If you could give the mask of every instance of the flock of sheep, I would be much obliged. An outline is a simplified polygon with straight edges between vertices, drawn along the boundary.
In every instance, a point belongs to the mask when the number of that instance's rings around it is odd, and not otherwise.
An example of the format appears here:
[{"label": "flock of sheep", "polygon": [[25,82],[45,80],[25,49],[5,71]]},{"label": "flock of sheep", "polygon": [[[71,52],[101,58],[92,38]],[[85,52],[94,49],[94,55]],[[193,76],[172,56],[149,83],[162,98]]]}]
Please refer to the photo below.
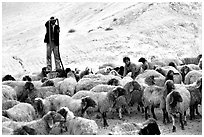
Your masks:
[{"label": "flock of sheep", "polygon": [[[99,126],[93,118],[95,116],[102,119],[102,126],[105,127],[109,126],[107,113],[112,111],[118,114],[118,119],[122,119],[124,115],[130,115],[132,107],[137,107],[137,110],[145,114],[144,122],[140,123],[131,122],[131,123],[124,122],[115,126],[108,135],[131,135],[135,134],[144,135],[157,135],[162,134],[157,123],[157,118],[153,108],[159,108],[163,114],[163,124],[173,122],[172,132],[176,132],[175,119],[178,113],[182,131],[187,124],[187,115],[190,115],[190,120],[195,120],[195,114],[201,116],[198,110],[198,105],[201,105],[202,93],[202,55],[194,58],[172,59],[160,59],[153,58],[148,62],[145,58],[141,58],[135,63],[140,64],[140,74],[133,80],[130,73],[123,77],[124,66],[116,66],[112,63],[108,63],[100,66],[98,72],[93,73],[88,67],[83,71],[67,69],[63,71],[58,70],[55,78],[50,77],[45,68],[38,74],[26,75],[16,78],[8,74],[2,78],[2,134],[17,135],[44,135],[53,134],[62,135],[66,134],[75,135],[94,135],[98,134]],[[152,115],[153,118],[150,117],[150,110]],[[186,111],[190,109],[189,114]]]}]

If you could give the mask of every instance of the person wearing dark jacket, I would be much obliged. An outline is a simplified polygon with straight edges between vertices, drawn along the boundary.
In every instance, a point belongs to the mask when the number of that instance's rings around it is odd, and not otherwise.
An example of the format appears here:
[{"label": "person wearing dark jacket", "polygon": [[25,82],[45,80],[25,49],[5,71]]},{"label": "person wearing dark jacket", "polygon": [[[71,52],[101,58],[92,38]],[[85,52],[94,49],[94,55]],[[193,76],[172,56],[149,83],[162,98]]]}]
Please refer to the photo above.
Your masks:
[{"label": "person wearing dark jacket", "polygon": [[60,60],[59,49],[58,45],[59,47],[59,33],[60,31],[59,24],[56,24],[56,22],[57,18],[56,20],[54,17],[51,17],[50,20],[48,20],[45,24],[46,30],[45,39],[44,37],[44,42],[47,43],[47,58],[46,56],[47,63],[47,67],[48,71],[52,71],[52,59],[51,54],[53,51],[55,62],[55,66],[56,70],[61,69]]}]

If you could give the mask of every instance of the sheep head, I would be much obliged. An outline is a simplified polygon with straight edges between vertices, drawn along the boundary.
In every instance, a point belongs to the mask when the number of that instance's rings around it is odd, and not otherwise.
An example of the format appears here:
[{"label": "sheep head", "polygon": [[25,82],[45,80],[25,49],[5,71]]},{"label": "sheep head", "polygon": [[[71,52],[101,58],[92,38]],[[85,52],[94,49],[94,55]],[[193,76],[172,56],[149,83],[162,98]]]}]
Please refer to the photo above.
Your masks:
[{"label": "sheep head", "polygon": [[118,80],[114,78],[113,78],[109,80],[107,84],[110,85],[118,86],[119,84],[119,80]]},{"label": "sheep head", "polygon": [[44,108],[43,99],[41,98],[35,98],[34,102],[33,106],[34,104],[34,107],[39,115],[42,115],[40,116],[44,115]]},{"label": "sheep head", "polygon": [[24,88],[29,94],[33,89],[34,91],[34,84],[30,82],[26,82],[24,86]]},{"label": "sheep head", "polygon": [[169,104],[170,106],[175,107],[177,103],[178,102],[182,102],[183,100],[179,92],[175,91],[174,91],[170,93],[170,97]]},{"label": "sheep head", "polygon": [[48,86],[55,86],[53,80],[47,80],[44,82],[43,83],[41,86],[41,87]]},{"label": "sheep head", "polygon": [[136,81],[130,81],[132,82],[127,82],[129,83],[125,84],[124,88],[125,90],[130,92],[131,93],[135,90],[142,90],[140,84]]},{"label": "sheep head", "polygon": [[43,75],[43,77],[47,77],[47,75],[49,72],[48,70],[47,72],[47,67],[43,67],[41,71],[41,72]]},{"label": "sheep head", "polygon": [[185,77],[189,71],[191,71],[189,67],[186,65],[185,65],[181,68],[181,72],[183,83],[185,78]]},{"label": "sheep head", "polygon": [[95,107],[97,104],[96,103],[91,97],[87,96],[85,97],[84,97],[81,99],[82,103],[82,117],[84,113],[88,107]]},{"label": "sheep head", "polygon": [[46,122],[49,128],[51,129],[54,125],[56,122],[64,122],[65,120],[65,118],[60,114],[54,111],[50,111],[45,115],[44,114],[43,118]]},{"label": "sheep head", "polygon": [[201,93],[202,91],[202,77],[198,78],[198,80],[196,82],[196,88],[200,90]]},{"label": "sheep head", "polygon": [[198,61],[202,58],[202,54],[199,54],[197,57]]},{"label": "sheep head", "polygon": [[143,57],[141,57],[138,61],[138,62],[142,62],[144,64],[147,60]]},{"label": "sheep head", "polygon": [[22,80],[25,81],[32,81],[32,79],[27,75],[23,77]]},{"label": "sheep head", "polygon": [[148,85],[154,85],[155,84],[155,80],[153,75],[151,76],[149,76],[145,78],[145,83]]},{"label": "sheep head", "polygon": [[37,135],[37,134],[36,130],[27,126],[22,126],[22,127],[15,129],[13,132],[14,135]]},{"label": "sheep head", "polygon": [[75,117],[73,112],[69,110],[70,109],[66,107],[62,107],[56,112],[62,115],[65,119],[66,121],[67,117],[69,119],[70,118],[74,118]]},{"label": "sheep head", "polygon": [[175,86],[173,81],[172,80],[168,80],[165,82],[165,86],[164,86],[166,91],[168,92],[165,94],[169,94],[174,88],[175,90]]},{"label": "sheep head", "polygon": [[173,70],[169,70],[167,73],[166,78],[166,80],[174,80],[174,71]]},{"label": "sheep head", "polygon": [[140,129],[141,130],[137,133],[140,135],[160,135],[161,133],[159,129],[159,127],[156,121],[157,120],[155,120],[151,118],[149,119],[143,123],[144,127]]},{"label": "sheep head", "polygon": [[15,78],[14,79],[11,75],[7,75],[2,78],[2,82],[5,81],[11,81],[9,80],[13,81],[16,81]]}]

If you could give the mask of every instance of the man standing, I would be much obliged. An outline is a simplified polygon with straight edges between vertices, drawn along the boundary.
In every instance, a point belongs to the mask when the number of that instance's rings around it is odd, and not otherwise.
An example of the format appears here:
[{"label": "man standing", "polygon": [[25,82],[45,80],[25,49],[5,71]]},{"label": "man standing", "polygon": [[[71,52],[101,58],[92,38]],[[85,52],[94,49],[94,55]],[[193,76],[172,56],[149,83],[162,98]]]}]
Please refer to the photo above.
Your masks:
[{"label": "man standing", "polygon": [[56,20],[59,20],[52,17],[51,16],[50,20],[48,20],[45,24],[46,29],[46,33],[45,37],[44,42],[47,43],[47,67],[48,71],[52,71],[52,61],[51,54],[53,51],[55,62],[55,66],[56,70],[61,69],[60,63],[59,46],[59,31],[60,33],[59,22],[56,26]]}]

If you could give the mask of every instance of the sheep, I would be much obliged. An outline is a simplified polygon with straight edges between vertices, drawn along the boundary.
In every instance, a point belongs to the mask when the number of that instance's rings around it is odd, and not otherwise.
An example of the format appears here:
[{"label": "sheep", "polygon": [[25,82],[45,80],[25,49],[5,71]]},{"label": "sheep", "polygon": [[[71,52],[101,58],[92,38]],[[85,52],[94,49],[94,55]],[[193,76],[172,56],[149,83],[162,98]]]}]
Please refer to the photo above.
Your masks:
[{"label": "sheep", "polygon": [[100,66],[99,65],[99,69],[102,69],[108,67],[115,68],[117,66],[115,64],[111,63],[106,63],[104,64]]},{"label": "sheep", "polygon": [[183,58],[181,59],[184,65],[185,64],[194,64],[198,65],[199,62],[202,57],[202,54],[200,54],[196,57],[188,58]]},{"label": "sheep", "polygon": [[116,86],[108,85],[104,84],[100,84],[98,85],[97,85],[90,90],[90,92],[108,92],[114,89]]},{"label": "sheep", "polygon": [[117,98],[123,95],[125,95],[125,89],[119,86],[117,87],[116,87],[112,90],[108,92],[96,92],[84,91],[80,91],[73,95],[72,98],[77,99],[85,96],[89,96],[96,102],[97,106],[95,109],[95,111],[99,112],[102,116],[103,121],[103,125],[104,127],[108,126],[108,124],[106,118],[106,114],[109,110],[109,109],[113,107]]},{"label": "sheep", "polygon": [[10,121],[12,120],[4,116],[2,116],[2,123],[6,121]]},{"label": "sheep", "polygon": [[133,81],[133,78],[131,76],[131,72],[129,73],[119,81],[119,86],[120,84],[123,88],[124,87],[126,83]]},{"label": "sheep", "polygon": [[[1,85],[6,85],[10,86],[14,88],[20,86],[24,86],[27,81],[5,81],[1,83],[3,84]],[[41,87],[42,84],[44,84],[40,81],[32,81],[32,83],[33,83],[35,87]]]},{"label": "sheep", "polygon": [[66,122],[65,123],[61,123],[63,124],[63,128],[66,128],[65,133],[62,134],[65,135],[63,134],[76,135],[96,135],[98,132],[98,126],[94,120],[87,119],[82,117],[76,117],[72,111],[70,111],[67,107],[63,107],[61,108],[56,112],[60,114],[65,117]]},{"label": "sheep", "polygon": [[174,74],[173,79],[174,83],[179,84],[181,84],[182,80],[182,76],[179,71],[174,68],[175,67],[170,66],[167,66],[163,67],[157,67],[156,70],[157,71],[163,75],[163,76],[167,76],[167,75],[170,69],[171,70],[172,70]]},{"label": "sheep", "polygon": [[20,103],[7,110],[2,110],[2,115],[9,118],[10,119],[14,120],[15,121],[22,121],[27,122],[31,121],[35,119],[35,110],[31,104],[25,103]]},{"label": "sheep", "polygon": [[112,75],[120,77],[123,77],[115,70],[111,70],[108,74],[108,75]]},{"label": "sheep", "polygon": [[145,117],[147,120],[148,116],[147,110],[151,108],[151,111],[154,119],[157,119],[155,113],[154,114],[154,109],[155,107],[159,107],[163,112],[163,123],[167,122],[165,121],[166,119],[169,124],[169,118],[166,109],[166,104],[165,99],[167,95],[171,90],[175,88],[172,80],[167,80],[165,83],[164,87],[156,86],[158,85],[153,85],[149,86],[144,89],[143,98],[143,102],[145,109]]},{"label": "sheep", "polygon": [[33,104],[35,99],[35,98],[39,97],[44,99],[45,98],[51,95],[58,94],[60,93],[57,87],[49,86],[43,87],[39,87],[35,88],[33,84],[31,82],[27,82],[26,84],[30,87],[25,91],[27,92],[24,92],[25,98],[23,98],[28,100],[26,101],[30,101],[29,103]]},{"label": "sheep", "polygon": [[168,66],[170,62],[172,62],[178,66],[184,63],[182,61],[181,59],[174,58],[170,58],[156,59],[155,55],[154,57],[153,55],[151,58],[151,63],[155,64],[154,65],[154,66],[165,67],[163,66]]},{"label": "sheep", "polygon": [[75,93],[77,82],[75,76],[73,72],[70,72],[66,75],[69,77],[65,78],[61,83],[60,81],[58,88],[59,86],[59,93],[62,94],[68,95],[71,96]]},{"label": "sheep", "polygon": [[2,123],[3,128],[4,127],[10,128],[14,130],[15,130],[22,127],[23,126],[28,126],[26,127],[31,128],[35,130],[37,135],[48,135],[52,128],[55,124],[55,123],[60,122],[61,122],[65,121],[64,117],[58,113],[54,111],[49,111],[49,112],[42,117],[42,118],[28,122],[23,122],[7,121]]},{"label": "sheep", "polygon": [[150,76],[154,76],[155,84],[155,85],[162,86],[164,85],[165,81],[165,77],[161,74],[158,72],[154,70],[145,70],[145,71],[137,76],[135,80],[139,82],[142,86],[147,86],[147,84],[145,84],[145,79]]},{"label": "sheep", "polygon": [[81,71],[79,75],[79,79],[83,78],[85,75],[90,75],[88,74],[92,73],[88,67],[86,67],[84,71]]},{"label": "sheep", "polygon": [[67,107],[78,116],[83,116],[83,115],[87,108],[91,107],[95,107],[96,104],[94,100],[87,96],[80,99],[74,99],[67,95],[62,95],[58,94],[56,95],[52,95],[44,99],[40,98],[36,98],[35,101],[34,105],[39,115],[42,116],[48,112],[48,111],[53,110],[57,111],[58,110],[62,107]]},{"label": "sheep", "polygon": [[32,81],[32,79],[27,75],[23,77],[22,80],[23,81]]},{"label": "sheep", "polygon": [[8,74],[6,75],[2,78],[2,82],[5,81],[10,81],[11,80],[12,81],[16,81],[14,77]]},{"label": "sheep", "polygon": [[137,104],[138,106],[138,110],[140,105],[140,107],[143,107],[142,99],[143,93],[142,88],[138,82],[136,81],[133,81],[126,83],[124,87],[125,91],[126,91],[125,95],[123,95],[117,98],[116,101],[114,108],[118,109],[119,111],[119,118],[122,119],[122,108],[125,108],[127,111],[129,115],[130,113],[129,106],[134,106],[132,105]]},{"label": "sheep", "polygon": [[76,92],[80,91],[81,90],[89,90],[95,86],[99,84],[107,84],[107,83],[110,79],[115,78],[119,80],[121,80],[121,78],[117,76],[109,75],[95,74],[97,75],[91,74],[93,75],[87,75],[83,77],[83,78],[79,80],[76,86]]},{"label": "sheep", "polygon": [[113,71],[113,68],[108,66],[107,67],[99,69],[99,71],[98,71],[94,74],[99,74],[108,75],[111,71],[112,69]]},{"label": "sheep", "polygon": [[196,113],[198,116],[202,116],[201,115],[198,111],[198,104],[201,104],[202,100],[202,77],[200,77],[197,81],[192,84],[188,85],[184,85],[190,93],[191,94],[190,109],[190,119],[191,121],[194,117],[195,119],[195,113],[194,113],[196,109]]},{"label": "sheep", "polygon": [[120,76],[123,76],[124,70],[124,66],[122,66],[113,68],[116,72],[117,71]]},{"label": "sheep", "polygon": [[23,126],[19,128],[18,128],[13,131],[13,135],[37,135],[37,134],[36,130],[27,126]]},{"label": "sheep", "polygon": [[141,57],[138,61],[138,62],[142,62],[144,64],[142,66],[143,70],[152,69],[154,69],[157,65],[155,64],[157,63],[149,62],[143,57]]},{"label": "sheep", "polygon": [[47,67],[43,67],[40,73],[38,75],[37,73],[35,74],[29,75],[32,80],[32,81],[36,81],[40,80],[45,77],[47,77],[48,71],[47,72]]},{"label": "sheep", "polygon": [[2,102],[5,102],[9,100],[17,100],[17,96],[15,90],[11,87],[6,85],[2,85]]},{"label": "sheep", "polygon": [[201,58],[198,64],[199,68],[202,69],[202,58]]},{"label": "sheep", "polygon": [[188,73],[187,74],[185,77],[184,84],[189,85],[187,84],[191,84],[195,82],[196,82],[196,80],[200,77],[202,77],[202,71],[200,70],[201,71],[195,70],[193,70]]},{"label": "sheep", "polygon": [[107,83],[107,85],[117,86],[121,83],[120,82],[118,79],[114,78],[110,79]]},{"label": "sheep", "polygon": [[155,119],[149,118],[149,119],[142,123],[133,123],[135,122],[128,123],[124,123],[116,125],[112,130],[113,131],[108,134],[111,135],[160,135],[161,133],[158,125]]},{"label": "sheep", "polygon": [[[178,84],[174,84],[175,86],[175,88],[167,95],[166,100],[166,107],[168,114],[170,114],[172,118],[173,124],[172,132],[174,132],[176,131],[175,120],[175,116],[178,112],[180,114],[180,118],[181,129],[184,130],[184,125],[187,125],[186,116],[186,112],[190,105],[191,97],[190,92],[186,89],[184,85]],[[184,114],[184,124],[182,118]]]},{"label": "sheep", "polygon": [[55,87],[54,82],[53,80],[49,80],[48,78],[48,80],[41,82],[44,83],[40,86],[43,87],[47,86],[51,86]]},{"label": "sheep", "polygon": [[7,110],[20,103],[19,101],[15,100],[8,100],[4,102],[2,102],[2,110]]}]

